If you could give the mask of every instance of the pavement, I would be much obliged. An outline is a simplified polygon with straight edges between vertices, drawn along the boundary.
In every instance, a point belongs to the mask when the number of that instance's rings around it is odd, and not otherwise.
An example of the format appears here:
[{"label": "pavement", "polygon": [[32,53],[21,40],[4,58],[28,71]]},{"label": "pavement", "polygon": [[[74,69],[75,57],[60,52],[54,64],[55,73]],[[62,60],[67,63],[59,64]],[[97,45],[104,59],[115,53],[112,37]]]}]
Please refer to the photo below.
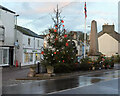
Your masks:
[{"label": "pavement", "polygon": [[25,66],[27,67],[20,67],[22,68],[16,67],[4,67],[2,70],[2,82],[3,86],[7,85],[5,86],[9,85],[12,85],[13,84],[25,82],[26,81],[17,81],[16,78],[22,78],[26,77],[28,72],[29,72],[29,66]]}]

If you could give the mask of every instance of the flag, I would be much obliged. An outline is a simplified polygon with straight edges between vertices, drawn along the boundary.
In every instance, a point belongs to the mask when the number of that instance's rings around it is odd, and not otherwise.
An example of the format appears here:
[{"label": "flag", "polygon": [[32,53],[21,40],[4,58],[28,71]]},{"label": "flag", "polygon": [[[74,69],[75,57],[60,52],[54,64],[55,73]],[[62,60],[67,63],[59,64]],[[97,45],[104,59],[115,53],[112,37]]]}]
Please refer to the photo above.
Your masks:
[{"label": "flag", "polygon": [[87,18],[87,13],[86,2],[85,3],[84,8],[85,18]]}]

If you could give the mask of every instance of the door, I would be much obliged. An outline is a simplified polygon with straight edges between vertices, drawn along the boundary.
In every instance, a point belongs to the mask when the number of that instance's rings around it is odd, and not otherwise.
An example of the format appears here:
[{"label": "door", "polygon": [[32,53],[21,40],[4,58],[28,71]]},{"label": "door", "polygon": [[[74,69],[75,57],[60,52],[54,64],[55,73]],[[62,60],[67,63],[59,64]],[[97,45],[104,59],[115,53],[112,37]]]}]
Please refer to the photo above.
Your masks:
[{"label": "door", "polygon": [[14,62],[14,47],[10,47],[9,52],[9,62],[10,66],[13,66]]}]

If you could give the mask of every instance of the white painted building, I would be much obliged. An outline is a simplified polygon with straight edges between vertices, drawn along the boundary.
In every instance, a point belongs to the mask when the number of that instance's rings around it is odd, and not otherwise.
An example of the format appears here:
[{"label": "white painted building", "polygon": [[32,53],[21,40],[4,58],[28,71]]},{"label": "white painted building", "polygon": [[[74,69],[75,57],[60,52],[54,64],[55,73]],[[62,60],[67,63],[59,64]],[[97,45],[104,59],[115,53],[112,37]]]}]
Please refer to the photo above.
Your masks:
[{"label": "white painted building", "polygon": [[15,34],[15,25],[16,15],[15,15],[16,13],[0,5],[0,66],[11,65],[15,64],[14,63],[14,50]]},{"label": "white painted building", "polygon": [[98,38],[99,52],[100,52],[108,57],[111,57],[113,55],[118,55],[119,54],[120,56],[120,34],[116,32],[115,33],[114,26],[115,25],[103,25],[103,30],[99,33],[98,34]]},{"label": "white painted building", "polygon": [[17,64],[22,66],[27,65],[33,64],[38,61],[40,61],[40,57],[41,49],[43,46],[43,39],[39,36],[30,30],[19,26],[14,26],[16,25],[17,17],[16,13],[0,5],[0,66],[11,66],[16,65],[15,61],[19,62]]},{"label": "white painted building", "polygon": [[41,49],[42,51],[44,39],[43,38],[39,36],[35,33],[30,30],[29,29],[18,26],[17,27],[17,40],[18,44],[16,52],[16,60],[18,61],[18,65],[21,65],[22,66],[34,64],[38,61],[40,61]]}]

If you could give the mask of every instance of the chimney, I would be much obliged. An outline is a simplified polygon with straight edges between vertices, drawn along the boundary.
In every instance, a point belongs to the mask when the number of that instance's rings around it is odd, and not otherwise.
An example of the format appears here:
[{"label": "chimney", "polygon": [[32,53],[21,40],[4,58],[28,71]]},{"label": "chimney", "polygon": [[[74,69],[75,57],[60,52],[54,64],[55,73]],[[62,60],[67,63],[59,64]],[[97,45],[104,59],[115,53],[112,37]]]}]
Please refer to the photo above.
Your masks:
[{"label": "chimney", "polygon": [[76,39],[77,39],[77,32],[72,33],[74,34],[73,38]]},{"label": "chimney", "polygon": [[108,33],[113,33],[114,31],[114,25],[103,25],[102,28],[103,28],[103,32]]}]

